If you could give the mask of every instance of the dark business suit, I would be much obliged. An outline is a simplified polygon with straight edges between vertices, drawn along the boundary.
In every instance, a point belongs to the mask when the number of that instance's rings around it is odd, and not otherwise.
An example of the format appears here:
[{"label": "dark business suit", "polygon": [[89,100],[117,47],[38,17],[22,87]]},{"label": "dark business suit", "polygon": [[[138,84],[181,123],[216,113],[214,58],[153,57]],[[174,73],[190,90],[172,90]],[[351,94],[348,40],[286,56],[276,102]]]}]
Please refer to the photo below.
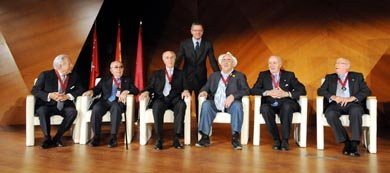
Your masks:
[{"label": "dark business suit", "polygon": [[[275,120],[275,114],[279,114],[282,126],[282,140],[288,141],[292,119],[293,112],[299,112],[300,107],[297,101],[301,95],[306,95],[306,91],[304,85],[298,81],[293,72],[281,70],[279,73],[280,77],[279,83],[279,87],[283,90],[291,93],[291,97],[286,97],[278,99],[273,98],[270,96],[263,96],[263,93],[268,90],[272,90],[274,88],[271,76],[271,72],[268,70],[260,72],[257,80],[251,90],[251,95],[262,95],[262,100],[260,110],[261,113],[274,140],[280,140],[278,129]],[[279,104],[276,106],[271,106],[275,101]]]},{"label": "dark business suit", "polygon": [[[199,53],[195,53],[195,46],[191,37],[181,42],[179,50],[177,54],[177,58],[176,60],[175,67],[179,67],[184,58],[184,63],[183,70],[188,82],[189,88],[190,93],[195,92],[195,96],[198,97],[199,91],[204,85],[207,81],[207,74],[206,59],[208,55],[210,64],[214,72],[219,71],[219,67],[216,59],[214,55],[214,52],[212,44],[208,39],[202,38],[200,44]],[[198,101],[196,98],[196,106],[198,106]]]},{"label": "dark business suit", "polygon": [[[57,131],[55,138],[56,140],[60,140],[64,132],[68,130],[71,126],[77,115],[77,111],[75,107],[74,101],[68,100],[64,101],[64,105],[62,110],[58,110],[57,105],[57,101],[53,100],[47,101],[49,93],[59,91],[59,87],[58,85],[59,81],[54,69],[53,70],[45,71],[40,74],[35,84],[32,89],[32,94],[37,98],[35,106],[36,113],[39,117],[40,121],[40,125],[44,134],[45,138],[50,139],[50,117],[53,115],[60,115],[64,118],[60,126]],[[68,84],[66,87],[66,94],[70,94],[76,99],[84,90],[80,84],[78,76],[74,73],[67,74],[67,79],[69,76]]]},{"label": "dark business suit", "polygon": [[350,125],[352,132],[352,141],[360,141],[361,134],[362,116],[364,112],[364,106],[366,97],[372,93],[365,82],[362,74],[355,72],[348,72],[348,81],[349,93],[351,97],[354,96],[358,99],[357,100],[349,103],[343,107],[339,104],[334,101],[330,101],[330,97],[333,95],[336,95],[337,89],[338,79],[338,75],[335,73],[326,75],[324,82],[318,90],[317,93],[320,96],[324,96],[325,110],[325,116],[333,131],[336,137],[336,142],[340,143],[350,139],[349,138],[346,131],[342,125],[339,117],[343,114],[349,114]]},{"label": "dark business suit", "polygon": [[[225,90],[226,98],[233,94],[234,100],[228,109],[227,107],[225,111],[231,114],[232,134],[241,132],[241,130],[243,119],[243,109],[241,100],[244,95],[249,95],[249,87],[247,83],[246,77],[243,73],[233,70],[233,72],[231,73]],[[202,105],[200,118],[199,125],[199,131],[206,135],[209,135],[211,126],[214,119],[218,111],[215,105],[214,98],[218,88],[219,83],[221,79],[221,72],[219,71],[211,74],[206,84],[201,88],[200,92],[204,91],[208,93],[206,102],[205,100]]]},{"label": "dark business suit", "polygon": [[164,114],[167,109],[173,110],[174,114],[174,135],[177,135],[181,133],[183,129],[184,117],[186,105],[183,99],[181,99],[181,95],[184,90],[188,90],[187,83],[184,74],[180,69],[174,68],[172,76],[171,85],[171,89],[168,95],[164,96],[163,92],[166,81],[166,77],[165,69],[158,70],[153,73],[149,81],[147,87],[143,90],[148,92],[152,95],[151,102],[148,106],[152,108],[157,139],[158,142],[162,140]]},{"label": "dark business suit", "polygon": [[[101,133],[102,117],[107,111],[110,111],[111,129],[111,134],[116,135],[122,118],[121,114],[125,111],[125,106],[122,102],[118,102],[118,97],[113,101],[111,102],[108,100],[111,95],[112,91],[112,87],[117,87],[113,82],[113,77],[109,76],[101,79],[99,83],[93,89],[93,95],[95,96],[101,94],[101,96],[97,102],[92,107],[92,113],[91,120],[95,136],[99,137]],[[121,77],[121,83],[120,92],[127,90],[131,94],[138,94],[138,89],[134,85],[130,77]]]}]

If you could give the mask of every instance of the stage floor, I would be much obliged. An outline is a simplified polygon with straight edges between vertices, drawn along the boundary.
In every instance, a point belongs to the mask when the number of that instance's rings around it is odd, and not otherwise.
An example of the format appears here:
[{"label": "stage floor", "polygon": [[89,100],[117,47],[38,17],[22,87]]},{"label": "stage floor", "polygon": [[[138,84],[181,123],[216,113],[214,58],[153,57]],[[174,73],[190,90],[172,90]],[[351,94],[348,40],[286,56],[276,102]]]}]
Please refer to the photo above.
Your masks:
[{"label": "stage floor", "polygon": [[157,151],[153,149],[155,140],[153,136],[146,146],[139,145],[139,130],[136,128],[136,134],[131,143],[128,150],[125,149],[123,137],[124,128],[120,129],[119,146],[113,149],[107,148],[109,125],[104,126],[105,139],[100,147],[92,148],[87,145],[73,144],[70,136],[64,137],[63,141],[66,146],[61,148],[41,149],[39,146],[42,141],[42,134],[38,126],[35,133],[37,137],[35,147],[25,147],[25,126],[12,126],[0,127],[0,146],[1,150],[0,161],[0,172],[225,172],[323,172],[387,172],[390,168],[390,139],[378,138],[378,149],[377,154],[369,154],[364,147],[360,146],[361,157],[352,157],[341,155],[342,145],[336,145],[330,129],[325,128],[325,150],[316,150],[316,140],[315,127],[308,127],[307,148],[299,148],[290,137],[290,151],[276,151],[271,149],[272,141],[266,130],[265,126],[261,127],[261,141],[260,146],[252,146],[252,139],[253,129],[251,125],[249,144],[243,147],[241,151],[233,150],[231,144],[230,125],[216,124],[213,130],[212,145],[206,148],[198,148],[194,145],[197,137],[195,128],[192,128],[192,134],[191,145],[179,150],[172,147],[172,126],[167,124],[164,128],[165,139],[163,151]]}]

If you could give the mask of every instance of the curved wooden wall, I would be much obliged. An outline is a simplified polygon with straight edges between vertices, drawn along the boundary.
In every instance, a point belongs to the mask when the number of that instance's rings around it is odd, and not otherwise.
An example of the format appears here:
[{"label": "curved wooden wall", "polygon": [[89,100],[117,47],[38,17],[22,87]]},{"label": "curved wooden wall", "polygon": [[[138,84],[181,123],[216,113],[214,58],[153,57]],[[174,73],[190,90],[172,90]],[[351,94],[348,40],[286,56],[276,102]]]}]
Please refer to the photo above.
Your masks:
[{"label": "curved wooden wall", "polygon": [[52,68],[52,61],[55,56],[61,53],[65,53],[70,55],[71,59],[75,62],[100,8],[103,0],[91,0],[87,1],[71,0],[37,1],[20,0],[18,1],[8,0],[0,1],[0,31],[5,38],[0,43],[1,62],[0,66],[1,70],[0,81],[2,81],[0,93],[0,125],[15,124],[24,124],[25,120],[25,97],[30,92],[34,79],[38,76],[41,71]]},{"label": "curved wooden wall", "polygon": [[[151,71],[162,67],[161,54],[164,50],[172,50],[177,51],[180,41],[190,36],[189,29],[192,21],[199,20],[205,24],[205,36],[213,41],[216,55],[229,51],[238,57],[239,63],[237,69],[247,75],[250,86],[254,84],[259,71],[267,69],[267,58],[271,55],[280,55],[284,61],[284,68],[295,72],[300,81],[304,83],[307,89],[309,98],[309,123],[315,126],[315,102],[316,90],[319,86],[320,80],[325,74],[334,72],[334,63],[336,58],[342,56],[352,60],[352,70],[362,72],[366,77],[368,84],[378,98],[379,103],[378,108],[383,125],[389,124],[383,116],[389,112],[390,93],[386,92],[389,88],[388,70],[390,49],[390,3],[385,1],[353,0],[347,0],[340,2],[336,0],[284,0],[280,1],[264,0],[239,1],[235,0],[197,1],[171,0],[168,9],[149,8],[155,10],[164,10],[169,11],[169,16],[162,21],[154,21],[152,16],[160,11],[149,12],[148,7],[144,7],[144,19],[145,27],[150,23],[161,23],[161,28],[144,28],[144,49],[145,61],[149,62],[147,68],[148,76]],[[17,5],[6,4],[8,8],[21,10],[11,10],[0,17],[0,28],[10,48],[25,86],[24,92],[30,91],[32,81],[39,72],[50,67],[52,57],[61,52],[69,52],[72,57],[76,57],[91,27],[102,1],[79,2],[74,0],[68,1],[42,2],[38,5],[34,3],[26,5],[24,3]],[[24,109],[23,101],[25,93],[21,93],[16,99],[19,106],[2,107],[0,117],[0,123],[21,123],[23,119],[23,111],[17,114],[11,111],[4,114],[5,110]],[[1,93],[2,103],[8,90],[2,88]],[[47,6],[47,12],[42,12],[37,9]],[[155,30],[159,31],[158,37],[152,37]],[[54,11],[48,6],[60,6]],[[145,5],[153,6],[153,2]],[[17,116],[22,118],[13,118]]]}]

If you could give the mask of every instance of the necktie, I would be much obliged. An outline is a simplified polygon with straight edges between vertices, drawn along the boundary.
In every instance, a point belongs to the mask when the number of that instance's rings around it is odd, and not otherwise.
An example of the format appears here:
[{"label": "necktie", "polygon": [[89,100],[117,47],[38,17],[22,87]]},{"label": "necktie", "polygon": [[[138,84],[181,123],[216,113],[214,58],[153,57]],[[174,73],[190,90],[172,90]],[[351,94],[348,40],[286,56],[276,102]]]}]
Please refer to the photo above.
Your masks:
[{"label": "necktie", "polygon": [[[278,74],[274,74],[274,78],[276,83],[279,83],[279,75]],[[276,107],[279,105],[277,100],[275,99],[274,103],[271,104],[271,106]],[[274,88],[278,87],[280,86],[274,86]]]},{"label": "necktie", "polygon": [[[107,99],[111,102],[113,102],[116,98],[117,91],[117,87],[115,83],[112,84],[112,89],[110,97]],[[118,81],[119,83],[119,78]]]},{"label": "necktie", "polygon": [[195,51],[196,55],[197,57],[199,53],[199,50],[200,46],[198,41],[196,41]]},{"label": "necktie", "polygon": [[[62,110],[64,106],[64,102],[62,101],[58,101],[57,104],[57,109],[61,111]],[[60,94],[64,94],[64,92],[61,86],[59,88],[59,92]],[[65,79],[65,75],[61,75],[61,81],[63,82]]]}]

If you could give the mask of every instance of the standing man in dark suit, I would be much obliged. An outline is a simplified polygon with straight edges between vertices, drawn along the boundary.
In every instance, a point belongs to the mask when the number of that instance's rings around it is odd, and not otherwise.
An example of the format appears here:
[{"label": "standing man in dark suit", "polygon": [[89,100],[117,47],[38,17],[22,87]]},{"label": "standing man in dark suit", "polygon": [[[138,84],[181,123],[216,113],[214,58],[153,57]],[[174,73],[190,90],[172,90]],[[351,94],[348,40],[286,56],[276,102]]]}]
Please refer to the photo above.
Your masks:
[{"label": "standing man in dark suit", "polygon": [[[268,61],[269,70],[260,72],[258,78],[251,91],[251,95],[261,95],[262,97],[260,111],[266,123],[268,130],[272,136],[274,141],[272,148],[276,150],[289,150],[288,140],[290,135],[290,129],[292,121],[293,113],[300,111],[300,107],[297,101],[301,95],[306,95],[306,91],[304,85],[296,78],[294,73],[289,71],[281,70],[282,64],[281,58],[277,56],[271,56]],[[275,113],[279,115],[282,126],[282,141],[280,138],[279,132],[275,120]]]},{"label": "standing man in dark suit", "polygon": [[[334,133],[337,143],[344,143],[344,148],[342,152],[345,155],[356,157],[360,156],[358,146],[361,138],[362,124],[362,116],[364,112],[363,105],[366,99],[371,93],[370,89],[367,86],[361,73],[353,72],[349,71],[350,67],[350,60],[343,58],[338,58],[335,65],[336,73],[326,75],[325,80],[316,93],[320,96],[324,96],[325,106],[325,116]],[[343,114],[349,114],[350,125],[352,133],[352,138],[350,139],[344,127],[343,127],[339,118]]]},{"label": "standing man in dark suit", "polygon": [[167,109],[172,109],[174,113],[174,133],[173,146],[178,149],[184,148],[183,147],[179,140],[180,134],[183,130],[184,116],[186,108],[186,105],[184,101],[184,97],[190,97],[190,95],[184,74],[182,71],[174,67],[176,56],[173,51],[165,51],[162,56],[163,61],[165,65],[165,69],[158,70],[153,73],[151,78],[149,81],[147,86],[140,96],[140,101],[146,97],[152,96],[151,102],[148,106],[152,108],[153,113],[156,137],[157,137],[156,143],[154,148],[157,150],[162,150],[163,146],[163,132],[164,114]]},{"label": "standing man in dark suit", "polygon": [[[44,140],[41,146],[44,150],[53,146],[62,147],[63,145],[61,139],[63,135],[71,126],[77,115],[77,111],[75,107],[74,101],[84,90],[80,84],[78,76],[74,73],[72,73],[73,65],[68,55],[63,54],[56,56],[53,62],[54,70],[45,71],[41,73],[32,89],[32,94],[37,98],[35,106],[36,113],[39,117],[40,125],[44,135]],[[53,115],[60,115],[64,118],[56,133],[52,141],[50,133],[50,117]]]},{"label": "standing man in dark suit", "polygon": [[222,71],[212,73],[206,84],[202,88],[199,97],[207,97],[207,100],[203,102],[201,109],[199,125],[198,130],[202,137],[196,144],[197,147],[207,147],[210,143],[209,135],[212,124],[216,116],[217,112],[228,112],[231,116],[232,136],[232,140],[231,142],[234,149],[240,150],[243,149],[239,140],[241,129],[243,122],[243,114],[242,97],[249,94],[249,87],[247,83],[246,76],[242,73],[233,69],[237,64],[237,59],[229,52],[226,53],[219,56],[218,61],[221,66]]},{"label": "standing man in dark suit", "polygon": [[178,68],[181,64],[184,58],[184,64],[183,68],[182,68],[187,79],[190,94],[194,91],[195,97],[196,107],[198,107],[198,101],[197,96],[198,98],[199,91],[204,85],[207,81],[207,74],[206,59],[208,55],[210,64],[214,72],[219,71],[219,68],[215,57],[212,43],[208,39],[202,38],[204,30],[202,23],[193,22],[191,26],[191,30],[192,38],[187,39],[181,42],[179,50],[177,54],[177,60],[174,67]]},{"label": "standing man in dark suit", "polygon": [[109,148],[116,147],[117,145],[117,134],[122,117],[122,113],[124,113],[125,109],[126,98],[128,94],[138,94],[138,89],[134,85],[129,77],[123,76],[124,68],[122,63],[118,61],[113,61],[110,65],[110,71],[112,75],[101,79],[99,83],[91,90],[85,92],[83,95],[88,96],[94,96],[101,95],[98,101],[92,107],[92,112],[91,121],[93,128],[94,136],[90,142],[89,145],[93,147],[100,145],[101,134],[102,116],[108,111],[110,111],[111,129],[111,138],[108,145]]}]

